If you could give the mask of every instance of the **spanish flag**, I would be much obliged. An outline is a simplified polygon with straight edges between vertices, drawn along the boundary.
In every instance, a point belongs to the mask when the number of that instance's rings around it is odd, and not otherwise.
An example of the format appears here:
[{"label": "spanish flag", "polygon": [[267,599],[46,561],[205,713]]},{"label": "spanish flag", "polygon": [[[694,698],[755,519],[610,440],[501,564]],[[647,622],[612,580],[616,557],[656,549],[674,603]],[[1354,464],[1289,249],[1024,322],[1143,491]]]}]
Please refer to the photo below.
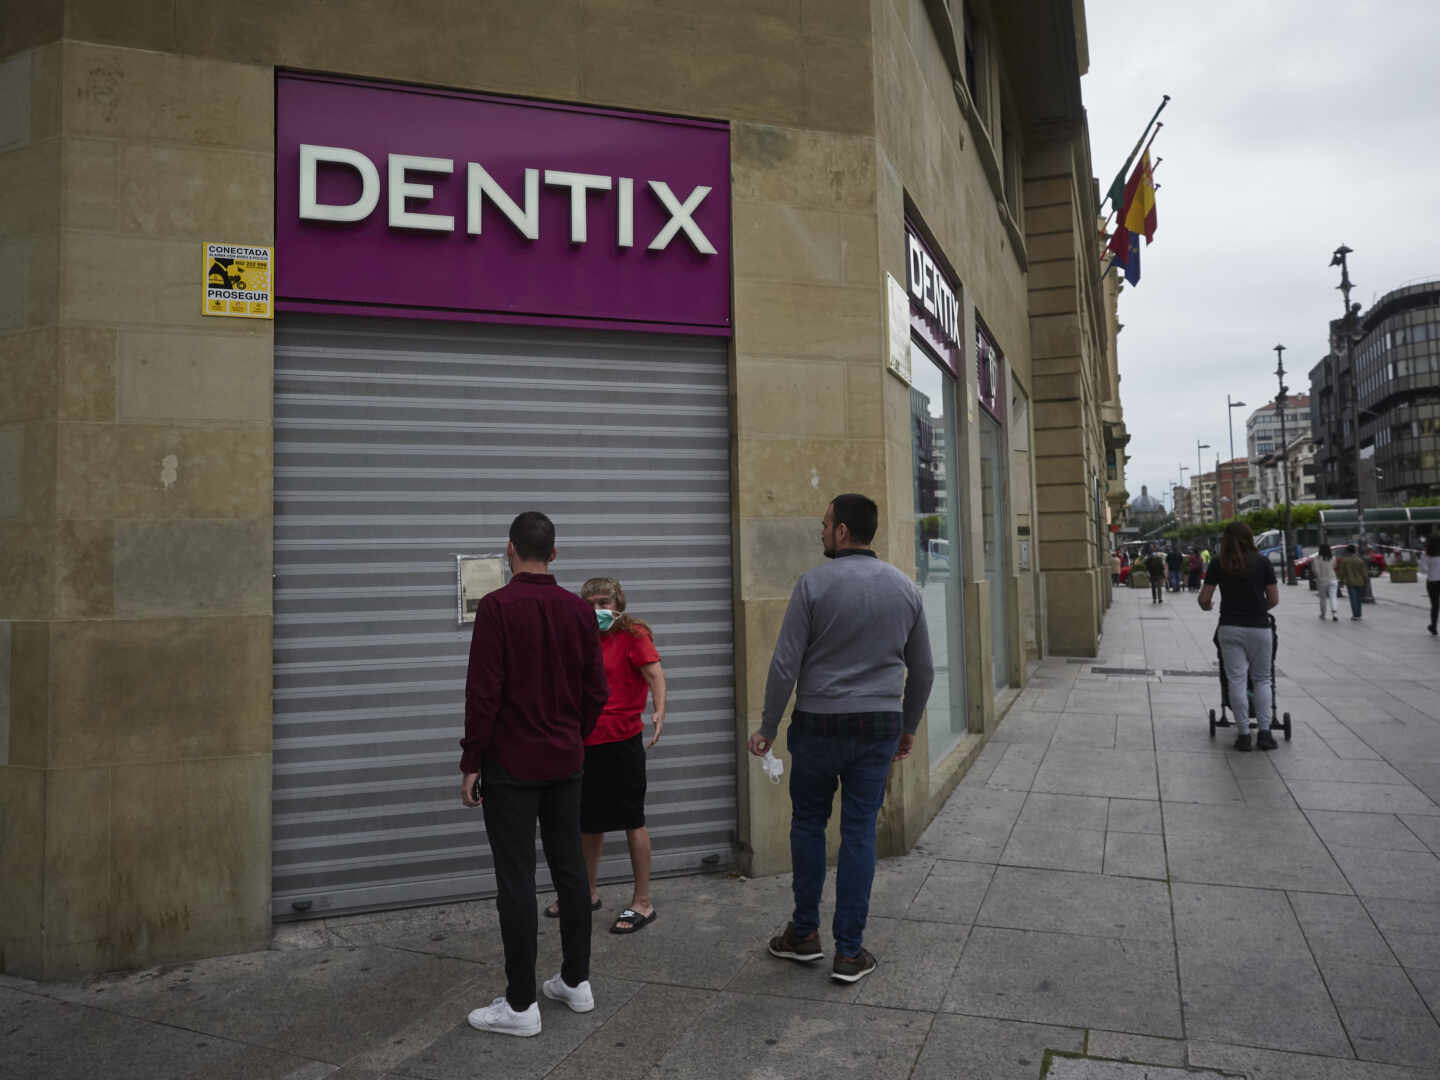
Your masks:
[{"label": "spanish flag", "polygon": [[1124,209],[1119,218],[1119,227],[1137,236],[1144,234],[1147,244],[1152,242],[1157,223],[1155,191],[1150,157],[1147,149],[1126,186]]}]

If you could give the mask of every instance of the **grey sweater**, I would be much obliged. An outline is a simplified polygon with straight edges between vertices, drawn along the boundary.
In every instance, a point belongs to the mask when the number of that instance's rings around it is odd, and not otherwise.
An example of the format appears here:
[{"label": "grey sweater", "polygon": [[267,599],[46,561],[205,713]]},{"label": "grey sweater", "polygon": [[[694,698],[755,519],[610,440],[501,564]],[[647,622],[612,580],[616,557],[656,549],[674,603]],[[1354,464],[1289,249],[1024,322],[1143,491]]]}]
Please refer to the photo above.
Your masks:
[{"label": "grey sweater", "polygon": [[792,689],[796,689],[796,710],[825,714],[903,711],[903,731],[912,734],[917,730],[935,676],[926,620],[919,590],[900,570],[865,553],[839,557],[804,574],[794,588],[775,649],[767,681],[760,733],[773,740]]}]

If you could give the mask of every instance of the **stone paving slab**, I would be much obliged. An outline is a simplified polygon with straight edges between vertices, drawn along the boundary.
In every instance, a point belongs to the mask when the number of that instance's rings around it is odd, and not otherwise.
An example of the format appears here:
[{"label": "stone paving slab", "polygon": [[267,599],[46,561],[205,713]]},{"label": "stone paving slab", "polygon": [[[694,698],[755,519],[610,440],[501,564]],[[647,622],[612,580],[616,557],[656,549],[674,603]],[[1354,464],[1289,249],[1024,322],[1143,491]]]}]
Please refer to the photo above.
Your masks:
[{"label": "stone paving slab", "polygon": [[1357,963],[1398,965],[1398,961],[1358,897],[1296,892],[1291,892],[1288,899],[1312,953],[1323,970],[1329,963]]},{"label": "stone paving slab", "polygon": [[1433,1079],[1435,1074],[1431,1069],[1420,1070],[1327,1056],[1281,1052],[1206,1040],[1191,1040],[1187,1049],[1189,1064],[1197,1068],[1212,1068],[1232,1077],[1243,1077],[1247,1080],[1410,1080]]},{"label": "stone paving slab", "polygon": [[1089,1057],[1155,1065],[1182,1067],[1186,1064],[1186,1043],[1182,1041],[1099,1030],[1092,1030],[1087,1039],[1086,1052]]},{"label": "stone paving slab", "polygon": [[942,1006],[943,1011],[1064,1026],[1097,1027],[1140,1034],[1178,1037],[1182,1032],[1173,945],[1169,944],[1022,930],[975,927]]},{"label": "stone paving slab", "polygon": [[995,873],[995,867],[989,864],[938,859],[904,915],[911,920],[969,924],[973,922]]},{"label": "stone paving slab", "polygon": [[1332,845],[1330,851],[1358,894],[1362,896],[1425,901],[1440,898],[1440,858],[1429,852],[1405,851],[1389,851],[1364,847]]},{"label": "stone paving slab", "polygon": [[910,1080],[951,1080],[966,1075],[987,1080],[1037,1080],[1047,1051],[1078,1053],[1083,1051],[1086,1033],[1081,1029],[947,1014],[941,1013],[935,1017],[923,1050]]},{"label": "stone paving slab", "polygon": [[1112,831],[1106,835],[1103,871],[1105,875],[1163,880],[1169,878],[1164,839],[1158,835]]},{"label": "stone paving slab", "polygon": [[1053,1059],[1047,1077],[1051,1080],[1226,1080],[1225,1074],[1209,1070],[1198,1070],[1097,1060],[1086,1058],[1072,1058],[1060,1056]]},{"label": "stone paving slab", "polygon": [[671,1080],[721,1080],[732,1077],[777,1077],[825,1080],[847,1077],[903,1080],[909,1077],[933,1022],[931,1013],[790,1000],[756,995],[728,994],[694,1023],[655,1067],[658,1076]]},{"label": "stone paving slab", "polygon": [[1103,830],[1083,829],[1017,824],[1015,824],[999,862],[1006,865],[1081,871],[1099,873],[1103,867],[1105,834]]},{"label": "stone paving slab", "polygon": [[1350,1055],[1350,1045],[1300,925],[1284,893],[1267,890],[1176,883],[1172,888],[1187,1036],[1194,1038],[1233,1038],[1246,1044],[1337,1055]]},{"label": "stone paving slab", "polygon": [[1351,894],[1352,886],[1301,812],[1274,809],[1259,817],[1249,807],[1167,803],[1163,812],[1170,873],[1178,881]]},{"label": "stone paving slab", "polygon": [[1140,941],[1169,942],[1173,940],[1169,894],[1162,882],[1080,873],[999,867],[975,922],[983,926],[1049,931]]}]

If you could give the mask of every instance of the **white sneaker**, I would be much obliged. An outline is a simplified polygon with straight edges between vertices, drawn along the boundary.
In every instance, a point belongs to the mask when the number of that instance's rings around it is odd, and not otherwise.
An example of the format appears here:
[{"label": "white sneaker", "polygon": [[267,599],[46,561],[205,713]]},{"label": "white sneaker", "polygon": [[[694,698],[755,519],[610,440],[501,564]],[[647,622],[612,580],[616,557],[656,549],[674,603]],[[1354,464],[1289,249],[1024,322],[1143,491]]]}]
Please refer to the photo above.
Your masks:
[{"label": "white sneaker", "polygon": [[470,1026],[479,1030],[524,1037],[537,1036],[541,1030],[541,1017],[538,1003],[534,1002],[524,1011],[516,1012],[502,995],[486,1007],[478,1008],[470,1012],[467,1019]]},{"label": "white sneaker", "polygon": [[572,988],[565,983],[559,973],[542,983],[542,990],[547,998],[563,1002],[574,1012],[582,1013],[591,1011],[596,1007],[590,982],[586,980]]}]

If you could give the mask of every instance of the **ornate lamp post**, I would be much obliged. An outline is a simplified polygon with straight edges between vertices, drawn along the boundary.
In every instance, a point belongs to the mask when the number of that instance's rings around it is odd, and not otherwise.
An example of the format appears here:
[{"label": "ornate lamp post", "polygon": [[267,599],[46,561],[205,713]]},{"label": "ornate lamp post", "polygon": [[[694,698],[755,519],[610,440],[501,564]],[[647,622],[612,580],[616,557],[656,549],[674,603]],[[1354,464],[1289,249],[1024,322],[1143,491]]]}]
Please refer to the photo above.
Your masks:
[{"label": "ornate lamp post", "polygon": [[[1365,540],[1365,531],[1361,476],[1362,463],[1360,427],[1362,410],[1359,404],[1359,381],[1354,358],[1354,347],[1357,337],[1360,304],[1351,304],[1350,296],[1353,285],[1348,273],[1348,255],[1354,251],[1342,243],[1332,254],[1330,265],[1341,267],[1341,282],[1335,287],[1342,292],[1343,312],[1341,323],[1347,366],[1350,374],[1351,402],[1353,412],[1355,500],[1359,546],[1362,553],[1368,550]],[[1373,603],[1373,591],[1367,577],[1365,601]]]},{"label": "ornate lamp post", "polygon": [[1277,368],[1275,373],[1279,384],[1279,390],[1276,397],[1276,407],[1279,412],[1281,429],[1281,457],[1282,477],[1285,505],[1281,523],[1282,541],[1282,570],[1285,583],[1292,586],[1296,584],[1290,534],[1291,505],[1288,466],[1288,437],[1286,432],[1285,413],[1288,397],[1288,388],[1284,382],[1283,354],[1286,346],[1278,345],[1273,348],[1277,355]]}]

